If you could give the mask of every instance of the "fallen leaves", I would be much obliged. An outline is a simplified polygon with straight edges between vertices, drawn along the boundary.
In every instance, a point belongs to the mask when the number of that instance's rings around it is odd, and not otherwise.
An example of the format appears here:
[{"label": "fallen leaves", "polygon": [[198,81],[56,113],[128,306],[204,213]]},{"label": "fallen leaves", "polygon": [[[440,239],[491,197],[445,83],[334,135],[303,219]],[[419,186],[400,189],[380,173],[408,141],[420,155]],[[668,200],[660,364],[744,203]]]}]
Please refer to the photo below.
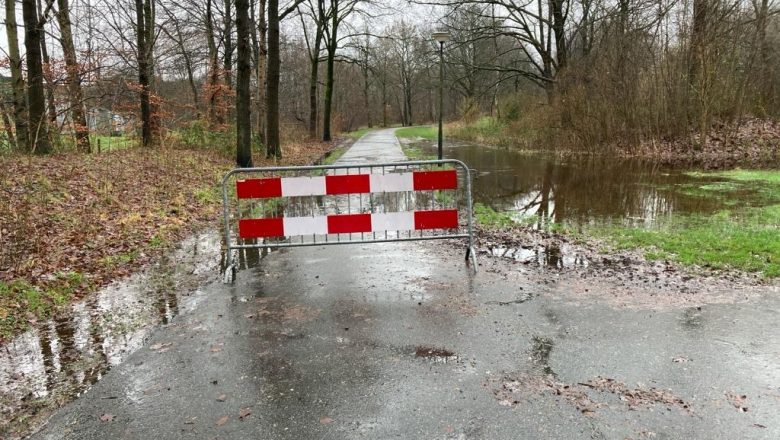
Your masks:
[{"label": "fallen leaves", "polygon": [[224,425],[228,422],[229,418],[227,415],[222,417],[216,422],[216,426],[220,427]]},{"label": "fallen leaves", "polygon": [[99,419],[103,422],[111,422],[113,421],[115,417],[113,414],[109,413],[104,413],[100,415]]},{"label": "fallen leaves", "polygon": [[158,353],[163,353],[169,350],[172,345],[172,343],[155,343],[149,347],[151,351],[152,350]]},{"label": "fallen leaves", "polygon": [[[0,156],[0,238],[0,281],[9,283],[19,279],[43,291],[54,288],[68,289],[74,300],[93,292],[159,258],[167,247],[204,225],[214,225],[221,213],[221,201],[217,189],[222,175],[231,168],[232,161],[219,152],[203,150],[129,148],[125,150],[90,155],[74,154],[43,156]],[[285,159],[278,165],[300,165],[312,163],[334,147],[331,143],[310,142],[285,145]],[[16,323],[8,333],[22,331],[32,321],[50,316],[51,310],[36,316],[26,317],[26,308],[0,297],[0,311],[9,310],[5,321]],[[83,275],[83,282],[75,286],[50,275],[58,273],[75,273]],[[259,156],[255,163],[260,166],[271,162]],[[59,308],[63,304],[51,304]]]},{"label": "fallen leaves", "polygon": [[599,401],[603,394],[613,394],[631,410],[635,410],[654,405],[665,405],[669,407],[677,407],[689,413],[693,413],[688,404],[667,390],[651,387],[647,388],[640,386],[632,388],[621,382],[614,379],[600,377],[584,382],[569,384],[556,381],[552,376],[540,376],[524,374],[520,374],[513,377],[505,377],[501,379],[492,378],[487,382],[493,385],[493,393],[501,406],[514,406],[519,404],[521,400],[528,398],[529,394],[549,394],[561,397],[568,403],[574,406],[583,414],[590,417],[595,416],[597,409],[607,404]]},{"label": "fallen leaves", "polygon": [[319,419],[319,422],[324,425],[332,424],[334,421],[335,420],[330,417],[326,416],[324,416]]},{"label": "fallen leaves", "polygon": [[748,407],[746,405],[747,395],[741,395],[731,392],[727,392],[725,395],[727,399],[734,407],[738,409],[738,411],[743,413],[748,411]]},{"label": "fallen leaves", "polygon": [[225,394],[221,394],[215,399],[220,402],[224,402],[226,400],[227,396]]},{"label": "fallen leaves", "polygon": [[240,421],[251,415],[251,411],[250,408],[247,407],[240,410],[238,416]]}]

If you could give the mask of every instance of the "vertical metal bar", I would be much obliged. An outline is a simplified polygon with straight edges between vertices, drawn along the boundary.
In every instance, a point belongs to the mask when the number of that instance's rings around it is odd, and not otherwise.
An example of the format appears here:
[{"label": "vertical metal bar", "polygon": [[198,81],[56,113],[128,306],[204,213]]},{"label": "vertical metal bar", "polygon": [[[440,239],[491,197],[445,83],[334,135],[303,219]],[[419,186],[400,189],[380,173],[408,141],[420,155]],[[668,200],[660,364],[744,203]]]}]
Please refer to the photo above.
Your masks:
[{"label": "vertical metal bar", "polygon": [[233,262],[232,261],[232,249],[230,235],[230,226],[229,224],[230,220],[227,190],[227,183],[232,174],[228,173],[223,179],[222,184],[224,226],[226,252],[226,271],[232,271]]}]

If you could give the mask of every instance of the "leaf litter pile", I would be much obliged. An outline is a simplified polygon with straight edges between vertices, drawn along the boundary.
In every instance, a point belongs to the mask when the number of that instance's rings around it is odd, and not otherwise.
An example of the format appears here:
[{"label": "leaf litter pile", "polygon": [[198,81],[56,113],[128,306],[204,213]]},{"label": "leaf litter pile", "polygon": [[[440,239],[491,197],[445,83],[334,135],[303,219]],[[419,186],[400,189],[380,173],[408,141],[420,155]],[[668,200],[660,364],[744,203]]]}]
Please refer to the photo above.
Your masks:
[{"label": "leaf litter pile", "polygon": [[499,378],[492,378],[487,381],[486,386],[490,387],[499,404],[505,406],[515,406],[536,396],[543,395],[554,396],[573,406],[585,416],[594,416],[599,408],[609,407],[605,397],[611,395],[617,397],[618,401],[630,410],[635,410],[660,405],[670,408],[675,407],[689,414],[693,413],[689,405],[670,391],[653,387],[643,387],[631,388],[624,383],[611,378],[597,377],[586,382],[571,384],[558,381],[551,375],[537,375],[521,374]]},{"label": "leaf litter pile", "polygon": [[[133,272],[160,257],[164,251],[195,230],[217,225],[221,206],[220,178],[233,166],[233,159],[215,151],[137,148],[101,154],[83,155],[72,154],[40,157],[18,156],[0,157],[0,342],[40,319],[53,315],[65,305]],[[284,146],[285,159],[279,164],[292,165],[310,164],[332,149],[331,143],[308,143]],[[258,158],[256,166],[270,165],[267,161]]]}]

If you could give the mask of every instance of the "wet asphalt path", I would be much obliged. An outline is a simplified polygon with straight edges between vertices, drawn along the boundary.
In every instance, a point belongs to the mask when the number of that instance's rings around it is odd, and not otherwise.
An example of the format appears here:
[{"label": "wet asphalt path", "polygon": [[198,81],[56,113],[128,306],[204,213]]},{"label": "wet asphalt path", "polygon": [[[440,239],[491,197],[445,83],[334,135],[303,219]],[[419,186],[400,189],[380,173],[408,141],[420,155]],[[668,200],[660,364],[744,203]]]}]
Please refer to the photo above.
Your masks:
[{"label": "wet asphalt path", "polygon": [[[561,282],[537,283],[521,271],[483,257],[481,271],[473,277],[462,263],[462,248],[434,243],[392,243],[384,244],[290,249],[269,254],[255,268],[239,272],[236,285],[209,284],[198,291],[197,305],[154,333],[149,343],[111,371],[87,393],[58,412],[34,439],[503,439],[780,438],[780,301],[776,290],[739,303],[653,309],[617,307],[605,302],[567,299],[571,286]],[[403,156],[390,130],[367,135],[342,157],[341,162],[392,161]]]}]

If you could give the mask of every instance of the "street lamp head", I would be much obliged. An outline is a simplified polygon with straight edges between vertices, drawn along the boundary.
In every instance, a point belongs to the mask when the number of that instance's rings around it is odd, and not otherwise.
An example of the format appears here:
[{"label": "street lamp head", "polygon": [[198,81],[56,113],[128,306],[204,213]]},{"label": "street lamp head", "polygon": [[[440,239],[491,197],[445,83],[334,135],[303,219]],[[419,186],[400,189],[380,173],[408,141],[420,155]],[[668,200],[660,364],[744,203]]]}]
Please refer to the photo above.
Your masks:
[{"label": "street lamp head", "polygon": [[442,44],[450,40],[451,35],[450,34],[450,33],[445,30],[438,30],[432,33],[432,35],[433,39]]}]

